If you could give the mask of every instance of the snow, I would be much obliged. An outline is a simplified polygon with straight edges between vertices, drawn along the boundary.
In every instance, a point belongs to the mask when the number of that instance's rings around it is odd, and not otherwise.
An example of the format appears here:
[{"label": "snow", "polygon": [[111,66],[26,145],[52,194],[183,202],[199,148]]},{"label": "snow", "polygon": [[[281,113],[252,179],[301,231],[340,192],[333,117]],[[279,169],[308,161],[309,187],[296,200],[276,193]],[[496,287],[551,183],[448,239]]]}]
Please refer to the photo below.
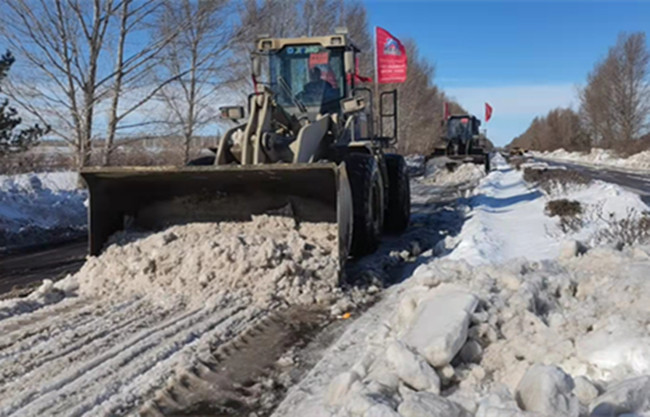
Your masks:
[{"label": "snow", "polygon": [[90,415],[114,415],[136,410],[164,386],[171,377],[198,364],[201,358],[225,342],[234,340],[259,320],[290,305],[319,305],[323,310],[343,302],[349,306],[369,302],[371,297],[355,287],[344,293],[339,285],[336,225],[327,223],[296,223],[292,217],[260,215],[247,222],[187,224],[148,234],[127,231],[112,237],[112,244],[99,256],[90,258],[78,272],[55,283],[48,281],[26,298],[0,301],[0,415],[70,415],[86,413]]},{"label": "snow", "polygon": [[579,405],[578,400],[573,391],[575,385],[573,379],[561,369],[555,366],[547,366],[537,364],[528,369],[519,384],[516,390],[516,397],[520,405],[523,410],[538,412],[545,415],[549,415],[561,417],[578,417],[579,411]]},{"label": "snow", "polygon": [[440,389],[440,379],[436,373],[420,356],[416,354],[408,348],[404,342],[396,341],[388,345],[386,353],[388,362],[392,365],[400,379],[410,386],[419,391],[429,391],[439,395]]},{"label": "snow", "polygon": [[458,185],[466,183],[471,183],[485,176],[484,166],[471,163],[461,163],[452,170],[449,170],[446,166],[446,158],[433,158],[427,162],[425,171],[427,175],[420,180],[425,184],[434,185],[444,185],[449,186],[454,185]]},{"label": "snow", "polygon": [[422,176],[425,172],[426,159],[424,155],[418,154],[414,154],[405,156],[405,161],[407,165],[409,176],[413,177]]},{"label": "snow", "polygon": [[0,247],[15,246],[46,242],[62,235],[78,235],[85,230],[87,220],[86,209],[84,203],[87,197],[86,191],[79,188],[78,175],[73,172],[53,172],[12,175],[0,175]]},{"label": "snow", "polygon": [[552,160],[566,161],[589,165],[618,168],[633,170],[645,171],[650,170],[650,151],[644,151],[630,156],[626,158],[622,158],[615,155],[613,151],[597,148],[592,148],[589,153],[572,152],[568,152],[563,149],[559,149],[551,152],[533,152],[533,155]]},{"label": "snow", "polygon": [[[292,387],[272,415],[285,417],[460,416],[496,417],[650,415],[650,322],[648,272],[650,268],[650,246],[637,245],[618,248],[594,238],[610,217],[619,218],[648,209],[638,196],[611,184],[596,181],[580,186],[559,187],[547,192],[539,191],[497,155],[487,176],[479,166],[467,163],[448,173],[430,164],[424,177],[413,179],[414,201],[426,207],[432,189],[474,186],[459,234],[445,238],[443,247],[427,251],[414,250],[402,258],[413,262],[403,281],[380,292],[380,299],[361,315],[348,321],[347,327],[300,383]],[[331,225],[297,225],[292,219],[262,215],[248,224],[192,224],[145,235],[129,233],[114,236],[104,255],[89,260],[79,273],[56,283],[48,282],[25,299],[0,301],[0,415],[133,415],[179,374],[200,365],[201,359],[221,344],[232,341],[257,322],[290,304],[319,304],[336,314],[373,300],[368,291],[338,288]],[[557,218],[545,215],[546,202],[560,198],[580,201],[584,208],[580,229],[563,232]],[[389,261],[368,257],[375,264]]]},{"label": "snow", "polygon": [[[442,367],[450,363],[452,359],[460,350],[467,338],[467,332],[471,314],[475,309],[478,301],[474,295],[454,286],[442,285],[428,293],[426,297],[419,300],[416,309],[404,335],[404,340],[407,344],[415,349],[434,367]],[[438,319],[434,322],[430,321],[432,316]]]},{"label": "snow", "polygon": [[[626,218],[630,209],[640,214],[649,209],[639,196],[614,184],[595,181],[586,186],[559,189],[550,195],[546,195],[533,187],[523,179],[523,172],[512,169],[506,165],[505,161],[495,158],[493,164],[496,169],[481,181],[470,202],[472,210],[459,235],[448,242],[451,259],[463,260],[473,265],[488,263],[497,264],[518,258],[533,260],[553,259],[560,255],[565,239],[588,241],[594,237],[597,231],[607,226],[605,219],[613,213],[613,218],[619,219]],[[579,201],[584,208],[583,223],[579,231],[570,235],[565,235],[559,228],[557,219],[544,215],[545,206],[548,201],[561,198]]]},{"label": "snow", "polygon": [[[623,412],[650,415],[650,391],[643,376],[650,373],[647,364],[650,329],[650,310],[646,309],[650,293],[647,272],[650,268],[650,246],[627,247],[620,250],[608,245],[594,247],[588,238],[605,225],[596,212],[624,215],[631,209],[648,209],[638,197],[610,184],[595,182],[579,187],[563,187],[547,195],[524,182],[520,171],[511,170],[498,156],[492,160],[497,169],[481,180],[469,202],[471,207],[459,235],[448,239],[448,255],[437,258],[422,254],[423,261],[406,280],[386,290],[381,301],[352,323],[303,380],[292,388],[273,416],[367,416],[375,408],[405,416],[436,415],[514,416],[588,416],[591,410],[617,409],[616,416]],[[557,198],[577,199],[587,207],[582,229],[576,232],[561,232],[555,219],[544,215],[545,202]],[[349,378],[350,369],[356,373],[354,379],[335,403],[325,401],[323,394],[332,380]],[[424,348],[440,331],[445,360],[431,360]]]}]

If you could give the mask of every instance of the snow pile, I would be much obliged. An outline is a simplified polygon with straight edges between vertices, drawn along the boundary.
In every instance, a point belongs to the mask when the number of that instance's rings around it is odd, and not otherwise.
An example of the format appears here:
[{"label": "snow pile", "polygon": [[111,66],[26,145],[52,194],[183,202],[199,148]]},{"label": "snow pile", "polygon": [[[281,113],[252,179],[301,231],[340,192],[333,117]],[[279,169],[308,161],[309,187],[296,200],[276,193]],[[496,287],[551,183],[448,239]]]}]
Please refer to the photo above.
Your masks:
[{"label": "snow pile", "polygon": [[43,242],[62,235],[73,235],[84,231],[86,226],[86,208],[84,204],[87,195],[86,191],[78,188],[78,175],[73,172],[57,172],[53,173],[6,175],[0,175],[0,246],[12,246]]},{"label": "snow pile", "polygon": [[342,294],[338,285],[338,245],[336,224],[324,223],[305,223],[298,226],[292,217],[260,215],[247,222],[199,223],[172,227],[163,232],[135,240],[138,236],[123,235],[100,256],[89,260],[74,278],[79,284],[80,295],[107,299],[132,295],[149,297],[159,302],[169,302],[176,297],[182,298],[182,302],[195,305],[203,303],[210,298],[230,291],[237,292],[239,297],[250,297],[253,303],[267,305],[274,301],[308,304],[328,304]]},{"label": "snow pile", "polygon": [[587,164],[641,170],[650,170],[650,151],[644,151],[625,158],[618,157],[613,151],[597,148],[592,148],[590,153],[568,152],[561,148],[551,152],[546,152],[536,153],[539,157],[545,158]]},{"label": "snow pile", "polygon": [[[497,266],[486,265],[473,267],[462,261],[439,259],[418,267],[411,278],[391,291],[384,302],[371,310],[337,342],[301,384],[293,389],[276,412],[277,416],[488,416],[555,416],[619,415],[623,413],[650,413],[650,368],[650,313],[645,302],[650,296],[647,273],[650,268],[650,248],[622,251],[600,248],[581,256],[540,263],[516,260]],[[607,408],[617,410],[617,414],[599,414]]]},{"label": "snow pile", "polygon": [[36,292],[25,300],[5,302],[4,314],[37,308],[39,300],[45,305],[59,300],[54,294],[76,295],[90,299],[100,299],[108,303],[115,303],[132,298],[145,298],[159,305],[197,307],[226,298],[235,297],[263,308],[287,304],[316,304],[326,307],[334,304],[345,309],[351,306],[350,296],[365,297],[359,293],[344,294],[338,285],[339,271],[337,229],[334,223],[303,223],[299,225],[290,217],[261,215],[248,222],[197,223],[171,227],[161,232],[150,234],[122,232],[112,238],[112,243],[99,257],[90,257],[78,273]]},{"label": "snow pile", "polygon": [[415,154],[405,156],[405,160],[407,165],[409,176],[413,177],[420,176],[424,175],[425,171],[426,160],[424,155]]},{"label": "snow pile", "polygon": [[[521,172],[509,168],[501,157],[491,160],[496,169],[481,181],[471,201],[472,208],[459,235],[446,241],[450,255],[435,259],[430,251],[421,254],[422,263],[407,280],[387,290],[383,299],[355,322],[300,384],[292,389],[274,416],[390,416],[487,417],[516,416],[561,417],[650,415],[650,322],[648,272],[650,268],[650,247],[627,247],[621,251],[608,247],[587,248],[576,240],[588,237],[604,225],[594,211],[624,215],[631,209],[648,209],[637,196],[610,184],[598,182],[553,190],[547,196],[524,181]],[[547,201],[560,197],[577,199],[587,208],[581,230],[568,236],[558,228],[557,219],[546,216],[544,209]]]},{"label": "snow pile", "polygon": [[113,236],[111,244],[100,256],[90,258],[79,272],[55,283],[48,281],[27,298],[0,301],[0,415],[122,415],[135,410],[148,400],[174,376],[193,368],[201,358],[210,357],[212,351],[224,343],[235,340],[258,321],[289,305],[305,304],[314,308],[331,309],[332,313],[349,311],[355,304],[368,302],[372,296],[359,289],[342,290],[338,285],[339,272],[336,223],[296,223],[292,217],[260,215],[247,222],[197,223],[171,227],[165,231],[149,234],[126,232]]},{"label": "snow pile", "polygon": [[[481,181],[470,201],[472,209],[461,231],[457,236],[448,238],[445,245],[452,259],[464,260],[473,265],[488,263],[496,264],[519,257],[534,260],[553,259],[560,255],[563,241],[569,239],[583,241],[589,243],[599,231],[608,226],[606,219],[621,219],[627,217],[630,210],[641,213],[649,209],[637,195],[614,184],[596,181],[580,186],[559,187],[549,195],[545,195],[523,179],[523,172],[509,168],[504,161],[494,158],[495,171]],[[581,226],[578,230],[567,235],[561,230],[558,218],[545,216],[545,206],[548,201],[561,198],[579,201],[584,211],[581,220]]]},{"label": "snow pile", "polygon": [[423,183],[430,185],[449,186],[454,186],[473,182],[485,176],[484,169],[479,165],[471,163],[464,163],[460,164],[452,171],[448,169],[444,166],[440,166],[438,162],[434,158],[427,165],[427,173],[426,178],[422,179]]}]

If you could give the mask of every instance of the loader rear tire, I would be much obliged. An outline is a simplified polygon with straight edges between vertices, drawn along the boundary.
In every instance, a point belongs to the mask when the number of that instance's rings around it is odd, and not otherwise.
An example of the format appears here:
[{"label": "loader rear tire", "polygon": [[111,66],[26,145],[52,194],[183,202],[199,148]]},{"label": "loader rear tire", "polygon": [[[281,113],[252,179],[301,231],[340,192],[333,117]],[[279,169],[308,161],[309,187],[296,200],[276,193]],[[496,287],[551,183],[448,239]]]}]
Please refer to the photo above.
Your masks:
[{"label": "loader rear tire", "polygon": [[387,232],[395,234],[399,234],[407,228],[410,218],[410,186],[406,162],[401,155],[391,154],[385,156],[389,184],[388,189],[388,202],[385,213],[385,220],[384,227]]},{"label": "loader rear tire", "polygon": [[353,230],[350,254],[355,257],[362,256],[374,252],[377,248],[380,242],[383,225],[383,200],[381,179],[377,163],[373,156],[359,153],[352,153],[345,158],[346,168],[351,188],[353,208]]}]

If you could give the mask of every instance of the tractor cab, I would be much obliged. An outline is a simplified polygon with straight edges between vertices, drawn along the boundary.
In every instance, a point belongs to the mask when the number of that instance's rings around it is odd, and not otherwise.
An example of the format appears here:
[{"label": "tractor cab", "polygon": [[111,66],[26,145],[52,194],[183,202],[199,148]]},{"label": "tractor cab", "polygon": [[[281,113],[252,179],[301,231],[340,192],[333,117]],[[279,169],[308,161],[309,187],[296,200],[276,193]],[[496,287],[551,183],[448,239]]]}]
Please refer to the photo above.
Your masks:
[{"label": "tractor cab", "polygon": [[463,143],[467,143],[479,135],[479,131],[480,121],[475,116],[467,115],[457,115],[449,117],[447,121],[447,135],[446,137],[449,141]]},{"label": "tractor cab", "polygon": [[[349,40],[343,32],[335,35],[305,38],[261,38],[257,44],[257,55],[268,58],[264,70],[267,85],[273,91],[276,102],[290,114],[301,117],[307,116],[312,121],[320,114],[335,114],[341,112],[341,100],[352,96],[354,64],[358,50]],[[261,64],[256,64],[259,68],[254,70],[256,77],[262,73]]]}]

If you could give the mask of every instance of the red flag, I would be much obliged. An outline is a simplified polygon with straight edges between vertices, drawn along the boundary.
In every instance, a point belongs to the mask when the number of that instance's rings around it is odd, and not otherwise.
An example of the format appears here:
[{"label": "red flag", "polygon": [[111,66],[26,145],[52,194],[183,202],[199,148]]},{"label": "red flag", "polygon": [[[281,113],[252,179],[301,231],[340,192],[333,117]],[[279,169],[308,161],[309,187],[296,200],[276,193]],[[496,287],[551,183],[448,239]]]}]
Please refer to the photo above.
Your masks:
[{"label": "red flag", "polygon": [[448,102],[444,102],[444,120],[446,120],[450,117],[451,113],[450,115],[449,103]]},{"label": "red flag", "polygon": [[407,75],[407,56],[405,47],[398,39],[382,28],[376,27],[376,58],[377,82],[381,84],[392,83],[402,83],[406,81]]},{"label": "red flag", "polygon": [[486,102],[485,105],[485,122],[487,123],[490,119],[492,115],[493,110],[491,106]]}]

